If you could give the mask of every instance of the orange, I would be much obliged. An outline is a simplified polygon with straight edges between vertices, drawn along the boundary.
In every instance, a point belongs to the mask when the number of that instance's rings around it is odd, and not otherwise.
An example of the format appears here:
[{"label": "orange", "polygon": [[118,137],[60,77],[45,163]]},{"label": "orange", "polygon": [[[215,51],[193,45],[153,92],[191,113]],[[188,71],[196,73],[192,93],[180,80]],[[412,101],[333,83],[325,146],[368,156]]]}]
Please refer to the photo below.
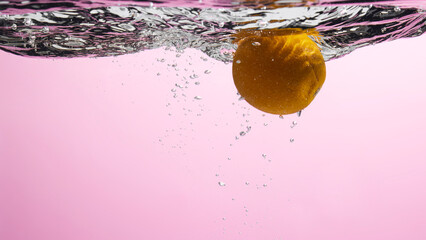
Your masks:
[{"label": "orange", "polygon": [[311,30],[291,29],[278,30],[248,31],[241,32],[235,35],[238,46],[233,59],[233,77],[236,88],[242,97],[252,106],[264,112],[281,115],[295,113],[300,111],[307,107],[312,101],[324,83],[326,75],[326,69],[324,60],[319,48],[315,42],[310,39],[308,35],[316,35],[316,32]]}]

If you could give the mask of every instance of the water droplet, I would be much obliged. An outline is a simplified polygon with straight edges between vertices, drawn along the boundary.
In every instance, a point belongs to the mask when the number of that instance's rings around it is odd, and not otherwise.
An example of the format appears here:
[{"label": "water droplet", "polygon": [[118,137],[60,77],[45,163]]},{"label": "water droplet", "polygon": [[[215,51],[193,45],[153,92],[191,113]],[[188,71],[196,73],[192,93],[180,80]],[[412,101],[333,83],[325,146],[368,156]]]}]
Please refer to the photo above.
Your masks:
[{"label": "water droplet", "polygon": [[218,185],[222,187],[226,186],[227,185],[223,182],[219,181],[218,184]]},{"label": "water droplet", "polygon": [[260,46],[262,44],[258,42],[253,42],[252,45],[255,46]]},{"label": "water droplet", "polygon": [[201,100],[203,98],[200,96],[195,96],[194,99],[197,100]]},{"label": "water droplet", "polygon": [[294,142],[294,138],[291,138],[290,141],[292,144]]}]

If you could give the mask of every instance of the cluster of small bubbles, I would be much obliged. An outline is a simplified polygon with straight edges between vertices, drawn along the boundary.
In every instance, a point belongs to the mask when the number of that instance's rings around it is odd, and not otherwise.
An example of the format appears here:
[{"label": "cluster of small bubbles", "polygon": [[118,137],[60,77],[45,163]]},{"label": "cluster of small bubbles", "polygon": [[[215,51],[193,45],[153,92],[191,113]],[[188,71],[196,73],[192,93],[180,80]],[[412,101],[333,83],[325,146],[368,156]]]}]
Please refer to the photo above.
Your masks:
[{"label": "cluster of small bubbles", "polygon": [[387,29],[388,28],[384,27],[382,28],[381,29],[382,34],[383,33],[387,31]]},{"label": "cluster of small bubbles", "polygon": [[219,180],[218,185],[222,187],[226,186],[226,183],[225,183],[221,181],[220,182]]},{"label": "cluster of small bubbles", "polygon": [[194,74],[190,75],[190,77],[191,79],[195,79],[199,77],[197,74]]},{"label": "cluster of small bubbles", "polygon": [[28,44],[30,44],[33,48],[35,45],[36,36],[32,35],[30,35],[28,40]]}]

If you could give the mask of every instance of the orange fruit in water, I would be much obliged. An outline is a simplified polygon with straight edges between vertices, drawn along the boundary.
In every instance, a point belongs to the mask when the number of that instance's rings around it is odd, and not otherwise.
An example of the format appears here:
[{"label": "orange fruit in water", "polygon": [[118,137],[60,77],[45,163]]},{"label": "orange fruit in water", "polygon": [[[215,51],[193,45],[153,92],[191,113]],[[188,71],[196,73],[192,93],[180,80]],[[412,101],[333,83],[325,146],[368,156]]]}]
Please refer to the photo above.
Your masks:
[{"label": "orange fruit in water", "polygon": [[239,93],[249,104],[258,109],[268,113],[282,115],[295,113],[300,111],[307,107],[312,101],[325,81],[326,73],[326,69],[324,60],[319,48],[314,41],[310,39],[308,35],[310,31],[298,29],[286,29],[279,31],[263,31],[241,32],[236,35],[238,46],[233,59],[233,77],[235,85]]}]

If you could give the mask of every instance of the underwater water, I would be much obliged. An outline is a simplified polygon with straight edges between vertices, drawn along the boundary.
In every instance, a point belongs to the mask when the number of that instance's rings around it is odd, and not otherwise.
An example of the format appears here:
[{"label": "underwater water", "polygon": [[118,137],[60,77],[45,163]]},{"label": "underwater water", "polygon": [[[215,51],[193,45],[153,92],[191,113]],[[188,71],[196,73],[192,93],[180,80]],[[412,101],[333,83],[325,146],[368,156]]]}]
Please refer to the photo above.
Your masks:
[{"label": "underwater water", "polygon": [[[0,3],[0,64],[2,77],[0,81],[0,239],[14,240],[35,239],[242,239],[324,240],[353,239],[422,240],[426,238],[426,191],[423,186],[426,182],[426,129],[424,57],[426,53],[426,39],[422,35],[426,28],[425,1],[294,1],[290,7],[290,1],[198,1],[107,1],[33,1],[27,2],[9,1]],[[318,43],[327,65],[327,79],[312,104],[298,114],[280,116],[266,114],[252,107],[238,95],[232,79],[232,57],[237,47],[232,35],[241,30],[265,30],[278,28],[315,28],[322,37]]]}]

